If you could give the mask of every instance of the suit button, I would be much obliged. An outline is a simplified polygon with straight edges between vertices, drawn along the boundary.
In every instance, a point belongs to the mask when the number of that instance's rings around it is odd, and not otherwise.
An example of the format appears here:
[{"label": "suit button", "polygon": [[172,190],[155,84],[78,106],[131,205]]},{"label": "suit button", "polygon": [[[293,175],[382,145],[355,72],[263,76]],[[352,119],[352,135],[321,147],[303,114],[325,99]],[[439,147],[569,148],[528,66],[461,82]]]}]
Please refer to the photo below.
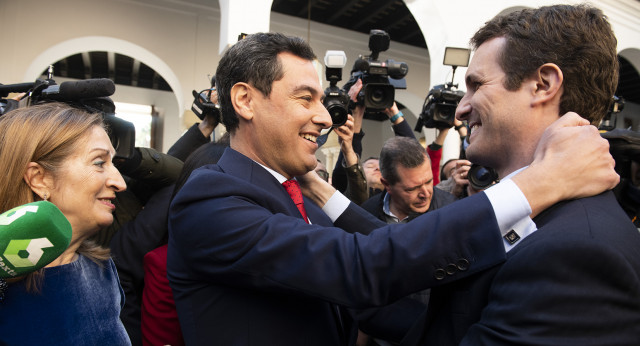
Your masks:
[{"label": "suit button", "polygon": [[457,268],[462,271],[466,271],[469,267],[469,261],[465,259],[459,259],[456,264]]},{"label": "suit button", "polygon": [[456,273],[458,269],[456,265],[452,263],[450,264],[448,264],[445,268],[445,270],[448,275],[452,275]]},{"label": "suit button", "polygon": [[441,280],[445,278],[446,274],[445,270],[440,268],[435,271],[435,277],[437,280]]}]

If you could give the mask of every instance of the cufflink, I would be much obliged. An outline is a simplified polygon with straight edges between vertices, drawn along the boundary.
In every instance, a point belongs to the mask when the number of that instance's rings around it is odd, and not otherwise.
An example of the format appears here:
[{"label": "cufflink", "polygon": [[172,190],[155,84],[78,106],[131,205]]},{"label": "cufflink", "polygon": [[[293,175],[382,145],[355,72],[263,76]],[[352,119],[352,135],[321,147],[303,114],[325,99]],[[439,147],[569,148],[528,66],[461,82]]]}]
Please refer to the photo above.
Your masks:
[{"label": "cufflink", "polygon": [[519,235],[513,230],[511,230],[506,234],[505,234],[503,238],[511,245],[515,244],[515,243],[521,239]]}]

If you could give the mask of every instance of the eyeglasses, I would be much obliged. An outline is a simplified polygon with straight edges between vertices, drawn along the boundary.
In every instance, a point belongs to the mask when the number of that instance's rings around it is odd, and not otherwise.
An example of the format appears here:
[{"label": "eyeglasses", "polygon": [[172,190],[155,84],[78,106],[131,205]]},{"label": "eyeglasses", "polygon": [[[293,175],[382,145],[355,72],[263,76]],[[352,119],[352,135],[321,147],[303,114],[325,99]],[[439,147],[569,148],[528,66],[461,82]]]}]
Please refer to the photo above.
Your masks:
[{"label": "eyeglasses", "polygon": [[322,170],[318,170],[317,173],[323,180],[328,181],[329,175],[330,174],[326,171]]}]

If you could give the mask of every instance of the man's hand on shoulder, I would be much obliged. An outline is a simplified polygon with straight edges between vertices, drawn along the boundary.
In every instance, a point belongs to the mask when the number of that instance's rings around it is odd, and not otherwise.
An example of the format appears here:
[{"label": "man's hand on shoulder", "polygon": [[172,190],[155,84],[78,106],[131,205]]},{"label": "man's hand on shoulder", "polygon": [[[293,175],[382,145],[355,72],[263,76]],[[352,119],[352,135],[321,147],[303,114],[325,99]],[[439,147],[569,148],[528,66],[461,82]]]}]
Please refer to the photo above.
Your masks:
[{"label": "man's hand on shoulder", "polygon": [[323,207],[336,191],[336,189],[323,179],[313,170],[304,175],[296,177],[300,185],[303,195],[311,199],[314,203],[320,207]]},{"label": "man's hand on shoulder", "polygon": [[615,187],[619,181],[619,175],[614,171],[615,162],[609,151],[609,145],[607,140],[601,137],[596,127],[589,125],[589,122],[573,112],[569,112],[556,121],[545,130],[534,155],[534,160],[528,168],[516,175],[513,179],[528,199],[533,211],[532,217],[548,207],[562,200],[572,199],[593,196]]}]

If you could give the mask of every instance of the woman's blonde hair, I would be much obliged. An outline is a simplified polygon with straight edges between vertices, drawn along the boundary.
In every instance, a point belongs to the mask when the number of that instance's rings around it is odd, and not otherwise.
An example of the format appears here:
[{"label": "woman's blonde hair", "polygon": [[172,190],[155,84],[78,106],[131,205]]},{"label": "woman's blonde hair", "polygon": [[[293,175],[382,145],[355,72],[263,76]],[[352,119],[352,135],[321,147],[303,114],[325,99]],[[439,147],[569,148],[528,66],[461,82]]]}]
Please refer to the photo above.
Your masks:
[{"label": "woman's blonde hair", "polygon": [[[65,104],[56,102],[16,109],[0,117],[0,165],[5,173],[4,177],[0,181],[0,213],[4,212],[18,206],[41,199],[31,189],[24,179],[24,175],[29,162],[34,162],[40,165],[55,178],[64,162],[73,154],[79,143],[89,135],[92,128],[96,126],[105,127],[100,114],[92,114]],[[96,245],[90,241],[84,241],[79,248],[78,252],[99,263],[109,257],[109,251]],[[43,270],[27,275],[27,288],[32,291],[37,291]]]}]

